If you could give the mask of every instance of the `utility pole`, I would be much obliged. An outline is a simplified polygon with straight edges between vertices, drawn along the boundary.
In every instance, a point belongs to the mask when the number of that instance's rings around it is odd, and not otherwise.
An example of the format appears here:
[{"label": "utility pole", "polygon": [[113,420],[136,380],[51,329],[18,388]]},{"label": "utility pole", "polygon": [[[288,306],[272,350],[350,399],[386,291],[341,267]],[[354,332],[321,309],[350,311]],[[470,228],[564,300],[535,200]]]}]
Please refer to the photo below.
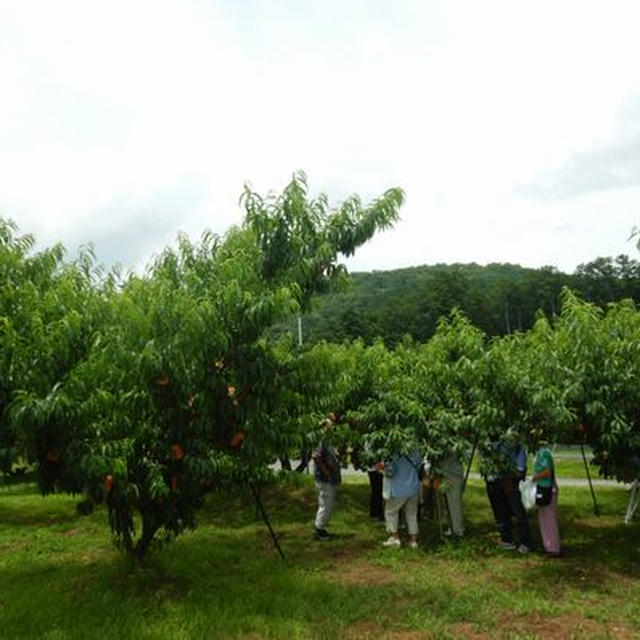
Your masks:
[{"label": "utility pole", "polygon": [[297,318],[298,332],[298,346],[301,347],[303,343],[302,332],[302,321],[301,316],[299,313]]}]

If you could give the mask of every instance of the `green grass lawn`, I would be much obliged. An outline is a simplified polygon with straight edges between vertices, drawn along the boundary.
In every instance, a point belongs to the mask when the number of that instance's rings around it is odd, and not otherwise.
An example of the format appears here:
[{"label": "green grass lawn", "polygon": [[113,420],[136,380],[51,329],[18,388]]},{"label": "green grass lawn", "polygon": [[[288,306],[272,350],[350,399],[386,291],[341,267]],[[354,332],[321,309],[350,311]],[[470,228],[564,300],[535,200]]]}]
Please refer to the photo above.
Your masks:
[{"label": "green grass lawn", "polygon": [[[298,477],[296,485],[264,491],[263,498],[287,560],[281,561],[247,491],[232,497],[213,496],[202,513],[200,527],[150,557],[144,569],[134,568],[112,547],[104,509],[86,517],[75,514],[76,499],[62,496],[41,498],[30,483],[0,488],[0,638],[125,638],[629,638],[640,637],[640,523],[622,524],[627,494],[620,486],[596,489],[603,515],[594,517],[588,488],[563,488],[560,497],[561,529],[566,555],[556,560],[534,553],[525,556],[498,550],[483,485],[472,480],[465,497],[469,537],[458,545],[440,542],[434,521],[423,519],[420,551],[380,548],[385,531],[367,517],[368,486],[363,476],[346,479],[331,527],[339,538],[327,543],[314,542],[310,533],[316,498],[310,476]],[[537,535],[537,521],[531,514],[532,531]]]}]

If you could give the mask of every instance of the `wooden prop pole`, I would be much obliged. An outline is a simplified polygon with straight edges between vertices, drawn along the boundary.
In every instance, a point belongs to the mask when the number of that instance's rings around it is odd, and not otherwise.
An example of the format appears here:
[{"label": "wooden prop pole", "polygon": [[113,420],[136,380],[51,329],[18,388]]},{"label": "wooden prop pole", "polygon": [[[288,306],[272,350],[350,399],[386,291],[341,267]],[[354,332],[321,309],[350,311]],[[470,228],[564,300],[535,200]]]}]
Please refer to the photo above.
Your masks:
[{"label": "wooden prop pole", "polygon": [[259,495],[253,482],[250,486],[255,500],[262,517],[266,524],[268,528],[271,535],[273,541],[282,560],[285,560],[285,557],[282,551],[274,531],[273,530],[265,510],[262,503]]},{"label": "wooden prop pole", "polygon": [[588,465],[584,448],[584,444],[581,444],[581,451],[584,465],[588,481],[593,502],[594,506],[594,511],[595,515],[599,517],[600,513],[595,494]]}]

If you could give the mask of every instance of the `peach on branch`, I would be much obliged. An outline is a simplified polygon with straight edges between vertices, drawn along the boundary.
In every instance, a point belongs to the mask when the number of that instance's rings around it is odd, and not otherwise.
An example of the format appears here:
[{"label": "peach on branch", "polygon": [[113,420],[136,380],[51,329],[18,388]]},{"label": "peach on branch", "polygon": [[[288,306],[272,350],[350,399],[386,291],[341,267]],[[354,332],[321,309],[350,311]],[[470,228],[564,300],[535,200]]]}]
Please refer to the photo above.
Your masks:
[{"label": "peach on branch", "polygon": [[103,481],[103,485],[106,491],[110,493],[113,488],[115,483],[114,476],[110,474],[108,474],[104,476]]},{"label": "peach on branch", "polygon": [[239,430],[234,433],[230,441],[230,446],[237,449],[241,447],[245,439],[247,434],[244,430]]},{"label": "peach on branch", "polygon": [[170,456],[172,460],[181,460],[184,456],[184,450],[182,446],[177,443],[173,443],[170,448]]}]

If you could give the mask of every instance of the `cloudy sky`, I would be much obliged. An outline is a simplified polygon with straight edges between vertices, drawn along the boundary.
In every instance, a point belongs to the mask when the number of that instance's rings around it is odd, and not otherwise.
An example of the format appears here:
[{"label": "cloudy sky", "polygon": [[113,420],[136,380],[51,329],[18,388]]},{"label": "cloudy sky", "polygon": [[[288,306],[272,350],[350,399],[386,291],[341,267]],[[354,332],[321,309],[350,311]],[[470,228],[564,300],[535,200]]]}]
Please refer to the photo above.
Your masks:
[{"label": "cloudy sky", "polygon": [[288,0],[76,0],[0,0],[0,215],[13,219],[23,232],[33,232],[42,246],[60,240],[70,249],[92,241],[101,261],[139,267],[183,230],[196,239],[206,227],[221,233],[242,218],[237,202],[245,181],[261,192],[281,189],[296,168],[306,171],[313,191],[323,191],[335,203],[352,191],[368,199],[397,184],[407,192],[400,223],[362,249],[347,263],[354,270],[384,269],[439,262],[512,262],[530,266],[554,265],[567,272],[597,256],[624,253],[639,257],[629,234],[640,218],[640,2],[611,0]]}]

